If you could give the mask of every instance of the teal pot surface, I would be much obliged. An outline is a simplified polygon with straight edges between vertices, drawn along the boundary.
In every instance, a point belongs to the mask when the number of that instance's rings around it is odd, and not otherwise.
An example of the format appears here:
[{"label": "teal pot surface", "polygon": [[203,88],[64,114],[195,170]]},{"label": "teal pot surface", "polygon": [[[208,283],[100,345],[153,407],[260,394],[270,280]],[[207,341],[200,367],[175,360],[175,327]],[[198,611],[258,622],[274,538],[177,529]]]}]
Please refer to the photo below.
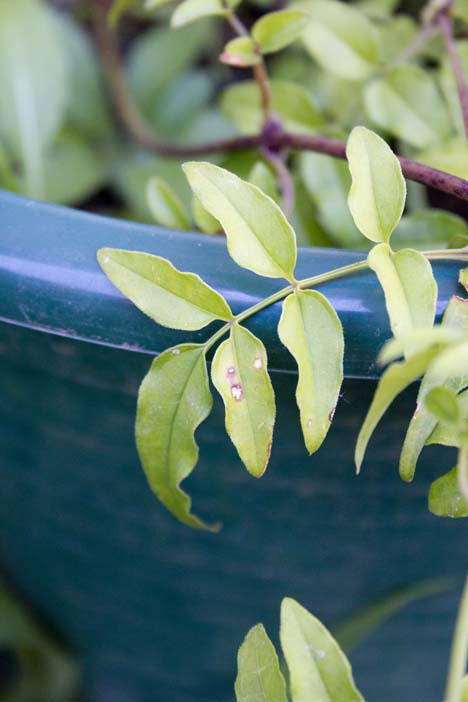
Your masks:
[{"label": "teal pot surface", "polygon": [[[271,464],[262,481],[247,476],[224,432],[221,402],[216,399],[213,413],[197,434],[201,449],[199,468],[186,483],[199,514],[225,523],[220,535],[193,531],[177,523],[152,496],[140,468],[132,437],[136,392],[152,355],[187,336],[158,327],[126,301],[101,273],[94,254],[101,245],[141,250],[168,256],[179,269],[196,271],[226,296],[236,312],[279,287],[277,282],[257,277],[236,267],[225,253],[225,241],[114,220],[0,194],[0,500],[0,564],[7,579],[72,646],[83,665],[87,702],[232,702],[237,648],[249,627],[261,620],[276,638],[280,600],[285,594],[296,598],[332,627],[371,601],[427,578],[453,576],[455,587],[446,594],[411,604],[350,654],[365,699],[383,702],[437,702],[442,698],[443,682],[460,582],[467,565],[468,534],[465,522],[436,519],[426,510],[429,481],[451,467],[455,459],[449,451],[428,450],[423,456],[414,484],[404,485],[397,476],[397,459],[405,428],[414,408],[414,390],[404,395],[389,413],[373,441],[360,478],[355,477],[352,456],[357,432],[376,385],[375,354],[390,334],[381,293],[371,273],[365,273],[322,286],[343,320],[347,346],[346,379],[330,436],[316,457],[307,457],[301,438],[296,407],[294,365],[277,339],[275,329],[281,307],[278,303],[251,320],[250,326],[267,344],[279,410]],[[305,276],[357,260],[362,253],[309,249],[300,251],[299,274]],[[439,315],[456,288],[457,263],[438,263],[435,267],[440,293]]]}]

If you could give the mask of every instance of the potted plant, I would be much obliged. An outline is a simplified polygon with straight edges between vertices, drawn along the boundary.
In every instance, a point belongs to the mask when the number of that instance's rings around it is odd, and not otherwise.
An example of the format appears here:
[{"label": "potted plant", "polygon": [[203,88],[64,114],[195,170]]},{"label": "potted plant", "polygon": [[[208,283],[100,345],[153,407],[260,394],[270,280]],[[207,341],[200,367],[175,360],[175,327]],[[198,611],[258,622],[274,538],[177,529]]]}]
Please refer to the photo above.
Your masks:
[{"label": "potted plant", "polygon": [[[220,700],[230,694],[231,665],[227,656],[252,620],[267,617],[286,590],[330,621],[399,586],[465,570],[465,524],[435,517],[427,509],[427,489],[455,463],[445,449],[425,451],[413,485],[403,485],[395,469],[408,425],[412,457],[404,463],[407,479],[426,440],[457,446],[465,466],[465,371],[456,365],[467,349],[461,314],[466,294],[457,279],[465,260],[466,223],[455,212],[468,193],[462,136],[465,88],[462,66],[465,45],[454,40],[453,22],[463,22],[463,6],[430,5],[419,28],[411,15],[393,15],[389,3],[353,5],[320,2],[256,16],[245,12],[253,31],[245,35],[233,7],[186,2],[176,8],[173,22],[179,26],[201,14],[221,15],[242,36],[222,42],[222,63],[254,71],[256,83],[243,80],[224,89],[221,105],[241,132],[235,135],[217,110],[199,111],[199,125],[182,120],[203,93],[198,56],[223,34],[195,24],[177,34],[176,52],[164,61],[174,33],[161,30],[161,9],[153,7],[160,24],[132,41],[132,26],[126,78],[105,2],[76,8],[77,13],[92,9],[94,32],[116,112],[134,141],[147,148],[143,155],[121,139],[112,121],[89,40],[75,22],[40,3],[21,1],[17,9],[3,0],[0,45],[5,53],[0,123],[3,185],[27,195],[2,193],[1,298],[5,458],[2,472],[1,563],[14,584],[64,633],[82,660],[90,700],[155,698]],[[219,318],[233,328],[234,318],[251,356],[247,388],[226,344],[214,360],[215,382],[228,408],[228,431],[252,475],[262,474],[269,456],[274,415],[268,369],[275,392],[277,417],[270,467],[259,483],[240,470],[236,450],[225,433],[221,397],[197,434],[201,468],[185,484],[205,522],[222,519],[225,529],[215,535],[180,525],[156,503],[138,466],[132,431],[138,387],[154,354],[156,374],[166,358],[180,360],[210,336],[202,327]],[[443,598],[435,604],[420,603],[379,642],[355,654],[369,696],[409,698],[414,692],[405,680],[416,664],[430,660],[425,680],[413,679],[419,690],[431,698],[441,681],[441,649],[450,637]],[[195,413],[184,417],[174,446],[177,462],[159,461],[165,447],[150,446],[145,466],[154,490],[172,511],[198,527],[178,486],[197,462],[193,434],[211,403],[203,373],[195,389]],[[318,393],[298,392],[301,426],[295,396],[302,356],[281,300],[319,282],[321,291],[310,298],[325,310],[312,367],[322,384]],[[361,426],[377,389],[359,447],[396,392],[425,374],[416,417],[414,387],[398,398],[369,450],[364,476],[354,477],[353,450]],[[465,514],[463,469],[432,487],[432,511],[459,516]],[[77,203],[103,184],[111,184],[121,199],[91,199],[87,208],[146,220],[151,211],[166,229],[38,202],[31,197]],[[139,402],[151,442],[167,431],[150,416],[168,408],[182,373],[178,364],[163,393]],[[259,415],[249,451],[241,445],[249,428],[232,412],[251,398]],[[422,184],[448,196],[447,210],[429,209]],[[390,683],[372,665],[385,646],[386,665],[402,670]],[[166,327],[154,324],[120,294],[97,265],[97,250],[103,268],[118,287]],[[186,316],[176,291],[185,289],[185,304],[208,297],[208,306]],[[193,227],[191,217],[204,232],[226,232],[232,261],[223,238],[173,230]],[[401,647],[413,630],[422,644],[402,661]],[[196,199],[181,182],[180,160],[199,160],[186,169]],[[392,334],[397,338],[383,353],[390,366],[383,376],[376,357]],[[344,161],[347,134],[358,123],[346,145],[354,183],[348,211],[346,202],[351,176]],[[40,62],[33,60],[42,31],[48,47]],[[378,128],[404,156],[397,157],[371,127]],[[266,73],[264,56],[272,52],[273,82]],[[172,298],[155,298],[172,280]],[[167,141],[158,140],[146,122],[150,119]],[[197,129],[216,138],[197,144]],[[149,291],[139,266],[151,268]],[[128,2],[111,7],[113,22]],[[415,348],[426,360],[413,368]],[[195,72],[181,70],[197,55]],[[436,329],[447,306],[454,312]],[[66,45],[68,63],[56,60]],[[212,69],[218,86],[227,79]],[[440,72],[444,97],[434,83]],[[403,36],[408,50],[397,56]]]}]

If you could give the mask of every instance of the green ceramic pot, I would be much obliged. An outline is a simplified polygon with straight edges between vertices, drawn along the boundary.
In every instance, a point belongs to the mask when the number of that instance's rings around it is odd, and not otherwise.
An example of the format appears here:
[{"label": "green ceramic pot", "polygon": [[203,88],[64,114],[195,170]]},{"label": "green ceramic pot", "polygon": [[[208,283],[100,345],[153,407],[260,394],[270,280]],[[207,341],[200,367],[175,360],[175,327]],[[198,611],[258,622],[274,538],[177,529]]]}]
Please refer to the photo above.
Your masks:
[{"label": "green ceramic pot", "polygon": [[[199,467],[188,482],[198,514],[225,522],[219,535],[192,531],[176,522],[151,495],[138,462],[132,435],[137,388],[154,354],[187,336],[158,327],[127,302],[99,270],[94,253],[103,245],[164,254],[180,269],[195,271],[227,297],[235,312],[273,291],[279,283],[242,271],[229,260],[223,240],[129,223],[44,204],[4,193],[0,194],[0,414],[0,562],[5,575],[72,646],[83,663],[87,702],[232,702],[236,650],[248,628],[261,619],[275,635],[281,596],[294,596],[331,626],[375,598],[426,578],[454,576],[454,592],[412,604],[350,655],[365,698],[381,702],[440,701],[460,579],[466,568],[468,534],[465,522],[436,519],[427,512],[427,489],[431,480],[454,464],[449,451],[427,450],[411,486],[399,482],[397,460],[405,426],[414,408],[414,392],[406,393],[390,412],[373,441],[361,477],[355,477],[352,456],[357,431],[375,388],[375,354],[390,334],[381,293],[372,275],[366,272],[323,286],[343,321],[346,340],[346,380],[332,429],[321,451],[310,459],[303,448],[294,396],[296,380],[293,361],[277,340],[275,329],[280,312],[279,303],[251,320],[251,329],[266,342],[277,396],[278,418],[271,465],[261,482],[247,476],[224,432],[221,402],[198,433],[201,452]],[[303,249],[299,256],[299,274],[305,276],[360,259],[360,253],[323,249]],[[439,314],[456,288],[457,264],[438,262],[435,268],[440,290]],[[203,338],[206,330],[189,338]]]}]

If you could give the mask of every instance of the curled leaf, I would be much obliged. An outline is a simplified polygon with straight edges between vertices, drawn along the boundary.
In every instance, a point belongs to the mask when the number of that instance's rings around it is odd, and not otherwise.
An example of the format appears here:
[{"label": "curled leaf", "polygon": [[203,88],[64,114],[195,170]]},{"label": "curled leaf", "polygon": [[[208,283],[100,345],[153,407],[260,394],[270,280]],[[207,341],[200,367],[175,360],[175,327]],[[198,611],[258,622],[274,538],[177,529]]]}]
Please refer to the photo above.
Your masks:
[{"label": "curled leaf", "polygon": [[311,454],[319,448],[327,433],[332,421],[343,377],[343,364],[344,342],[342,326],[337,314],[326,298],[319,292],[310,290],[304,291],[300,290],[286,298],[278,328],[279,338],[294,357],[298,365],[299,375],[296,393],[297,403],[300,409],[301,425],[307,450]]},{"label": "curled leaf", "polygon": [[226,170],[209,163],[193,162],[184,164],[184,170],[192,189],[205,209],[220,222],[227,236],[229,253],[238,265],[268,277],[284,277],[289,280],[293,280],[297,252],[294,232],[280,208],[271,199],[255,186],[243,180]]},{"label": "curled leaf", "polygon": [[400,220],[404,207],[406,195],[406,186],[399,161],[385,141],[372,131],[364,127],[354,127],[348,139],[346,150],[352,183],[348,198],[348,205],[356,225],[365,237],[377,243],[388,242],[393,231]]},{"label": "curled leaf", "polygon": [[248,330],[236,324],[232,328],[230,337],[218,347],[212,363],[212,381],[224,401],[226,413],[226,429],[248,471],[255,477],[261,477],[265,471],[270,457],[275,416],[275,403],[274,394],[267,368],[267,357],[264,344]]},{"label": "curled leaf", "polygon": [[196,274],[180,272],[166,259],[154,255],[117,249],[103,248],[98,251],[98,261],[111,282],[142,311],[163,326],[185,330],[194,330],[202,328],[211,322],[218,319],[227,321],[232,319],[232,312],[223,297],[205,283]]},{"label": "curled leaf", "polygon": [[191,498],[178,486],[193,471],[198,459],[198,448],[194,436],[196,429],[210,413],[212,406],[212,399],[208,384],[204,345],[184,344],[167,350],[155,359],[140,388],[138,399],[136,423],[136,442],[142,465],[151,488],[167,509],[181,521],[194,528],[210,528],[190,512]]}]

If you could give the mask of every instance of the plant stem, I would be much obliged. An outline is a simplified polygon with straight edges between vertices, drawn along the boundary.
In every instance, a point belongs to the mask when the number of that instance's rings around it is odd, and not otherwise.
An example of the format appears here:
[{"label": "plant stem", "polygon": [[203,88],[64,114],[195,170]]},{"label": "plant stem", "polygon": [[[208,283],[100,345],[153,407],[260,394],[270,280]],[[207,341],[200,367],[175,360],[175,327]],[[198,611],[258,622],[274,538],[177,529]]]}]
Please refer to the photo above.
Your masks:
[{"label": "plant stem", "polygon": [[322,283],[342,277],[346,275],[366,269],[368,267],[367,260],[364,260],[328,271],[299,281],[295,284],[291,284],[279,290],[236,315],[233,320],[225,324],[208,339],[205,344],[205,351],[207,351],[220,339],[224,336],[235,323],[241,322],[266,308],[267,307],[283,299],[289,294],[298,289],[314,287]]},{"label": "plant stem", "polygon": [[[94,5],[93,20],[97,45],[116,111],[124,127],[137,143],[148,150],[161,156],[181,158],[207,155],[211,153],[226,152],[262,147],[277,151],[282,148],[311,151],[326,154],[333,157],[345,159],[346,142],[322,136],[294,134],[279,127],[270,134],[266,132],[259,134],[206,142],[193,145],[175,145],[160,142],[142,116],[126,83],[115,34],[108,25],[105,6],[96,1]],[[453,175],[405,158],[399,158],[404,176],[431,188],[444,192],[464,200],[468,200],[468,181]]]},{"label": "plant stem", "polygon": [[290,172],[284,161],[284,155],[264,149],[263,153],[265,157],[270,163],[276,172],[278,184],[282,195],[282,208],[287,217],[293,212],[295,199],[295,189],[293,180]]},{"label": "plant stem", "polygon": [[466,136],[468,137],[468,87],[465,76],[464,70],[454,36],[452,20],[448,12],[441,12],[438,16],[436,22],[441,32],[451,64],[456,83]]},{"label": "plant stem", "polygon": [[467,577],[458,614],[452,646],[444,702],[460,702],[462,679],[466,670],[468,651],[468,577]]},{"label": "plant stem", "polygon": [[426,257],[430,260],[468,260],[468,246],[465,247],[456,249],[443,249],[423,252]]}]

